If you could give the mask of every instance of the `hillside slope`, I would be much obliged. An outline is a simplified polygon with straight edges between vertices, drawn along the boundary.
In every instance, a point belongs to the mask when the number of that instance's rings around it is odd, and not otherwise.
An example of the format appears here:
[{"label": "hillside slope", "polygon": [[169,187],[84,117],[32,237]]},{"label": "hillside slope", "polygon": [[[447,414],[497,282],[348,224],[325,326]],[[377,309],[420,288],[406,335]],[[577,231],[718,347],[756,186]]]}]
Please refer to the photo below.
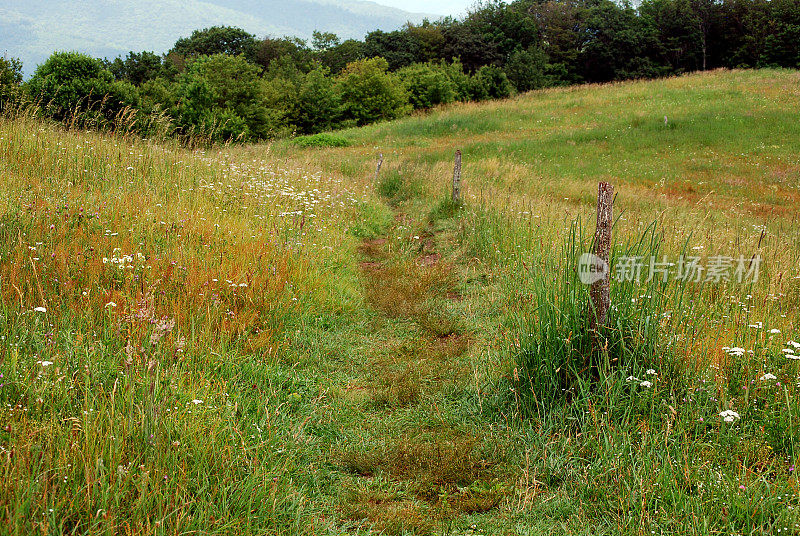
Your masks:
[{"label": "hillside slope", "polygon": [[[73,130],[31,116],[0,119],[0,348],[0,525],[7,534],[94,534],[325,535],[642,535],[796,534],[800,525],[796,443],[800,433],[800,128],[795,118],[800,99],[797,71],[709,72],[664,80],[547,90],[500,102],[458,105],[397,121],[343,132],[351,147],[301,149],[291,141],[190,150],[165,142]],[[625,347],[585,344],[588,288],[576,282],[575,256],[590,245],[598,180],[610,180],[616,186],[614,256],[653,254],[645,229],[654,229],[659,256],[693,255],[703,263],[718,255],[764,258],[758,281],[672,284],[613,281],[609,327],[597,336],[620,335]],[[448,200],[455,148],[463,149],[463,205]],[[599,350],[609,358],[591,371],[585,361]],[[576,358],[571,371],[555,366],[563,354]],[[559,383],[575,371],[584,375],[584,383]],[[656,345],[643,347],[640,341],[655,331]]]}]

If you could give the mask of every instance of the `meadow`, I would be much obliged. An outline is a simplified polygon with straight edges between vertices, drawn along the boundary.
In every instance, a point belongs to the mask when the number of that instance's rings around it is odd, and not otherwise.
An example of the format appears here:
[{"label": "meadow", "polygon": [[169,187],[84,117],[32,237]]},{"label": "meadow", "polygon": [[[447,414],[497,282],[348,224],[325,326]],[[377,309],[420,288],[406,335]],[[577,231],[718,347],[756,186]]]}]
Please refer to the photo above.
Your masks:
[{"label": "meadow", "polygon": [[[119,134],[68,130],[25,114],[0,119],[0,534],[800,534],[796,444],[800,430],[800,226],[800,73],[791,70],[712,71],[660,80],[542,90],[497,102],[453,105],[399,120],[339,132],[343,147],[302,147],[293,141],[189,150],[169,141],[146,141]],[[615,185],[614,255],[694,256],[707,265],[716,256],[762,260],[757,281],[613,282],[612,297],[618,322],[608,332],[613,348],[589,374],[578,363],[595,350],[586,345],[585,307],[588,290],[576,282],[575,255],[590,248],[598,180]],[[463,151],[464,202],[447,200],[455,149]]]}]

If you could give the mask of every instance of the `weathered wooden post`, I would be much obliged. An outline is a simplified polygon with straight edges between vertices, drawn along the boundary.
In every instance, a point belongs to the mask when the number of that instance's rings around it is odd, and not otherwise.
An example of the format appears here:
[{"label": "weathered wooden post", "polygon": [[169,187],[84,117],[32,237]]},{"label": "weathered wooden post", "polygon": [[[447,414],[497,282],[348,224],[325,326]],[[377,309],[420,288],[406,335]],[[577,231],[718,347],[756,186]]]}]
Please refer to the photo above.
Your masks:
[{"label": "weathered wooden post", "polygon": [[452,201],[455,203],[459,203],[461,200],[461,156],[462,158],[461,150],[456,150],[455,157],[455,164],[453,177],[452,184]]},{"label": "weathered wooden post", "polygon": [[379,159],[377,164],[377,168],[375,174],[375,181],[376,183],[379,177],[379,173],[381,169],[383,161],[383,155],[381,152],[379,155]]},{"label": "weathered wooden post", "polygon": [[599,186],[597,208],[597,220],[593,254],[604,262],[605,269],[602,277],[593,283],[590,291],[591,307],[593,311],[590,325],[593,332],[605,324],[610,306],[610,278],[611,274],[610,261],[610,250],[612,233],[613,213],[613,186],[607,182],[600,182]]}]

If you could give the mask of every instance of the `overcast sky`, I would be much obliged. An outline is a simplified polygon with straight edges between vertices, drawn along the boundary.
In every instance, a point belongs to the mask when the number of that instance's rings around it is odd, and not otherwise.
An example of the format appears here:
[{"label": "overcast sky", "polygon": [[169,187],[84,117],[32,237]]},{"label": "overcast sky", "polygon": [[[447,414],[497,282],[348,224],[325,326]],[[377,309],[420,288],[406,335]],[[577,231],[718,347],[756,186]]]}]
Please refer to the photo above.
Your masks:
[{"label": "overcast sky", "polygon": [[461,15],[470,7],[475,4],[475,0],[375,0],[377,3],[402,9],[412,12],[429,13],[439,15]]}]

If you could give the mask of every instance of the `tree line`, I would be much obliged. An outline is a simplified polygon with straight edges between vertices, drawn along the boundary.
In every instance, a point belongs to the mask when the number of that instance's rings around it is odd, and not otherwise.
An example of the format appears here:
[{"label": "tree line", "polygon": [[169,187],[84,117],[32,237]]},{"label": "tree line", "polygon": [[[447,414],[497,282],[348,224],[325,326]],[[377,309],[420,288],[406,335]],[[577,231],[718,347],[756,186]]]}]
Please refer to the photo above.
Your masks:
[{"label": "tree line", "polygon": [[400,117],[411,112],[453,102],[502,98],[530,90],[563,85],[661,77],[707,68],[800,67],[800,2],[796,0],[644,0],[638,7],[609,0],[518,0],[508,3],[492,0],[480,5],[462,19],[447,18],[408,25],[396,31],[372,31],[362,40],[342,40],[333,33],[315,32],[310,43],[296,37],[260,38],[234,27],[212,27],[178,40],[168,53],[132,52],[112,60],[101,60],[77,53],[56,53],[37,68],[32,78],[23,84],[19,60],[0,58],[0,107],[21,99],[36,103],[42,115],[83,125],[123,125],[144,136],[167,134],[221,141],[247,141],[287,135],[314,133]]}]

